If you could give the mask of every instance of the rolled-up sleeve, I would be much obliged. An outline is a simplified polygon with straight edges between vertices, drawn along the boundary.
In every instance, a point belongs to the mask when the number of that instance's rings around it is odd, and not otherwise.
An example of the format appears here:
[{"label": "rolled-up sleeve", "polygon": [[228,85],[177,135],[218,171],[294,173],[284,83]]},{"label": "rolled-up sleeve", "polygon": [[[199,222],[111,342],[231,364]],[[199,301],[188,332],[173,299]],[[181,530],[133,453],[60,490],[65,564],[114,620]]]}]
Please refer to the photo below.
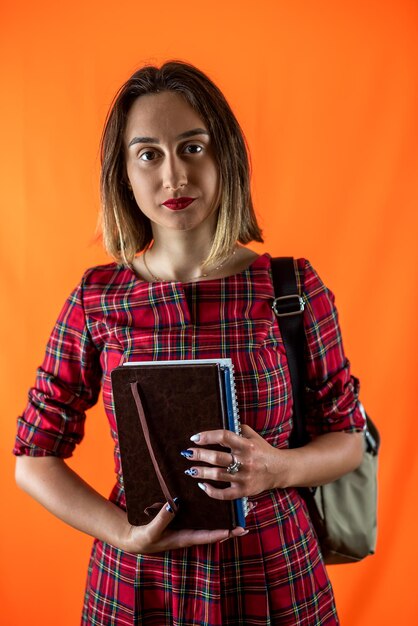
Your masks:
[{"label": "rolled-up sleeve", "polygon": [[35,385],[29,390],[27,407],[18,420],[17,434],[13,451],[15,455],[43,456],[53,455],[65,458],[72,455],[75,445],[80,442],[84,434],[85,411],[97,402],[101,381],[100,354],[95,345],[87,327],[83,301],[83,280],[67,299],[50,336],[43,361],[38,369]]},{"label": "rolled-up sleeve", "polygon": [[302,260],[299,268],[303,277],[303,295],[305,302],[304,320],[306,341],[306,364],[307,364],[305,397],[307,426],[309,433],[313,436],[335,431],[356,432],[364,429],[365,421],[359,403],[359,381],[351,374],[349,361],[345,356],[333,293],[326,287],[308,261]]}]

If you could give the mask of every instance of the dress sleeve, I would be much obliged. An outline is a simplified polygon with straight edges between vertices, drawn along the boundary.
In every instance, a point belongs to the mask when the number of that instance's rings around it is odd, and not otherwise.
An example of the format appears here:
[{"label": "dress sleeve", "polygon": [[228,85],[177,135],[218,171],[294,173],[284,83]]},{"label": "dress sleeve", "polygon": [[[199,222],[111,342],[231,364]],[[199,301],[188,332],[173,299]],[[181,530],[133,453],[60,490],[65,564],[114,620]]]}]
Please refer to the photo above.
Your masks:
[{"label": "dress sleeve", "polygon": [[297,262],[303,287],[302,291],[305,302],[304,322],[306,341],[306,362],[307,366],[305,395],[307,428],[311,436],[337,431],[356,432],[364,429],[365,423],[358,399],[359,391],[359,381],[350,373],[350,364],[344,352],[337,312],[334,302],[334,295],[323,283],[309,262],[302,259]]},{"label": "dress sleeve", "polygon": [[76,444],[80,442],[84,434],[85,411],[96,403],[99,395],[101,380],[100,354],[94,343],[87,327],[83,302],[83,280],[67,299],[50,336],[42,365],[38,368],[35,385],[29,390],[28,403],[24,412],[18,419],[17,435],[13,451],[15,455],[46,456],[51,455],[65,458],[71,456]]}]

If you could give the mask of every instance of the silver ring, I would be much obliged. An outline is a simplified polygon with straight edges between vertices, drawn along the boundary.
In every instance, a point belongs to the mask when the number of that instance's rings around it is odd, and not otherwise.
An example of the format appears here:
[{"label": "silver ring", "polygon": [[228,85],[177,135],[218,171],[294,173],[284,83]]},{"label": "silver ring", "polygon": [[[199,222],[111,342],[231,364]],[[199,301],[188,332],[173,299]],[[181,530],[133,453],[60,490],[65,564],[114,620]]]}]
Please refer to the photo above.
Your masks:
[{"label": "silver ring", "polygon": [[227,468],[227,473],[231,474],[235,474],[239,472],[241,467],[242,467],[242,463],[237,460],[231,452],[232,461]]}]

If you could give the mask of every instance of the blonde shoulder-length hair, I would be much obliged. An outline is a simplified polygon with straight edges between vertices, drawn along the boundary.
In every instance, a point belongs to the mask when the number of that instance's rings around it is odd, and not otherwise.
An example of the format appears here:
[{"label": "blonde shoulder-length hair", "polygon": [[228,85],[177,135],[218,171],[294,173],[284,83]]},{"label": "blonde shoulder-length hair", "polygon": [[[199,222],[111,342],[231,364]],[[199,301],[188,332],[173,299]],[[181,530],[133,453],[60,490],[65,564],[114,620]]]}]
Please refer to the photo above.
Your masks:
[{"label": "blonde shoulder-length hair", "polygon": [[122,86],[116,95],[108,113],[101,140],[101,191],[102,207],[101,222],[103,241],[106,251],[119,263],[131,265],[136,254],[148,248],[153,239],[150,221],[140,210],[128,184],[123,139],[129,111],[134,101],[144,95],[170,91],[181,94],[207,125],[219,171],[221,184],[220,203],[216,230],[209,255],[204,264],[223,263],[232,253],[237,241],[244,244],[254,241],[263,242],[262,235],[255,216],[250,189],[250,168],[246,142],[238,122],[222,93],[206,75],[192,65],[178,61],[170,61],[160,67],[146,66],[134,73]]}]

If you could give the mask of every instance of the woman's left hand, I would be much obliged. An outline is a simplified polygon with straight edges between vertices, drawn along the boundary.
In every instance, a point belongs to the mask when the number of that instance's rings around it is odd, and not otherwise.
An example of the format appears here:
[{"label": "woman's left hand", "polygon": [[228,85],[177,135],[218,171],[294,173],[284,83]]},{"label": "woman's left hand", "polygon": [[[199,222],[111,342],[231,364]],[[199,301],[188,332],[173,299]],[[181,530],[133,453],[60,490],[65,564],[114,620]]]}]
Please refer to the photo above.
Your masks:
[{"label": "woman's left hand", "polygon": [[[286,451],[278,450],[272,446],[249,426],[242,425],[242,437],[228,430],[215,430],[202,432],[194,436],[193,440],[200,447],[191,447],[182,453],[193,464],[186,473],[196,479],[203,490],[211,497],[221,500],[230,500],[246,496],[251,496],[276,487],[279,475],[286,472]],[[203,446],[217,444],[230,449],[230,451],[217,451],[208,449]],[[220,489],[205,480],[228,482],[230,486]],[[195,462],[204,462],[210,465],[194,465]],[[232,467],[235,462],[239,470],[234,472]],[[228,467],[233,470],[228,473]],[[286,481],[283,475],[284,485]]]}]

